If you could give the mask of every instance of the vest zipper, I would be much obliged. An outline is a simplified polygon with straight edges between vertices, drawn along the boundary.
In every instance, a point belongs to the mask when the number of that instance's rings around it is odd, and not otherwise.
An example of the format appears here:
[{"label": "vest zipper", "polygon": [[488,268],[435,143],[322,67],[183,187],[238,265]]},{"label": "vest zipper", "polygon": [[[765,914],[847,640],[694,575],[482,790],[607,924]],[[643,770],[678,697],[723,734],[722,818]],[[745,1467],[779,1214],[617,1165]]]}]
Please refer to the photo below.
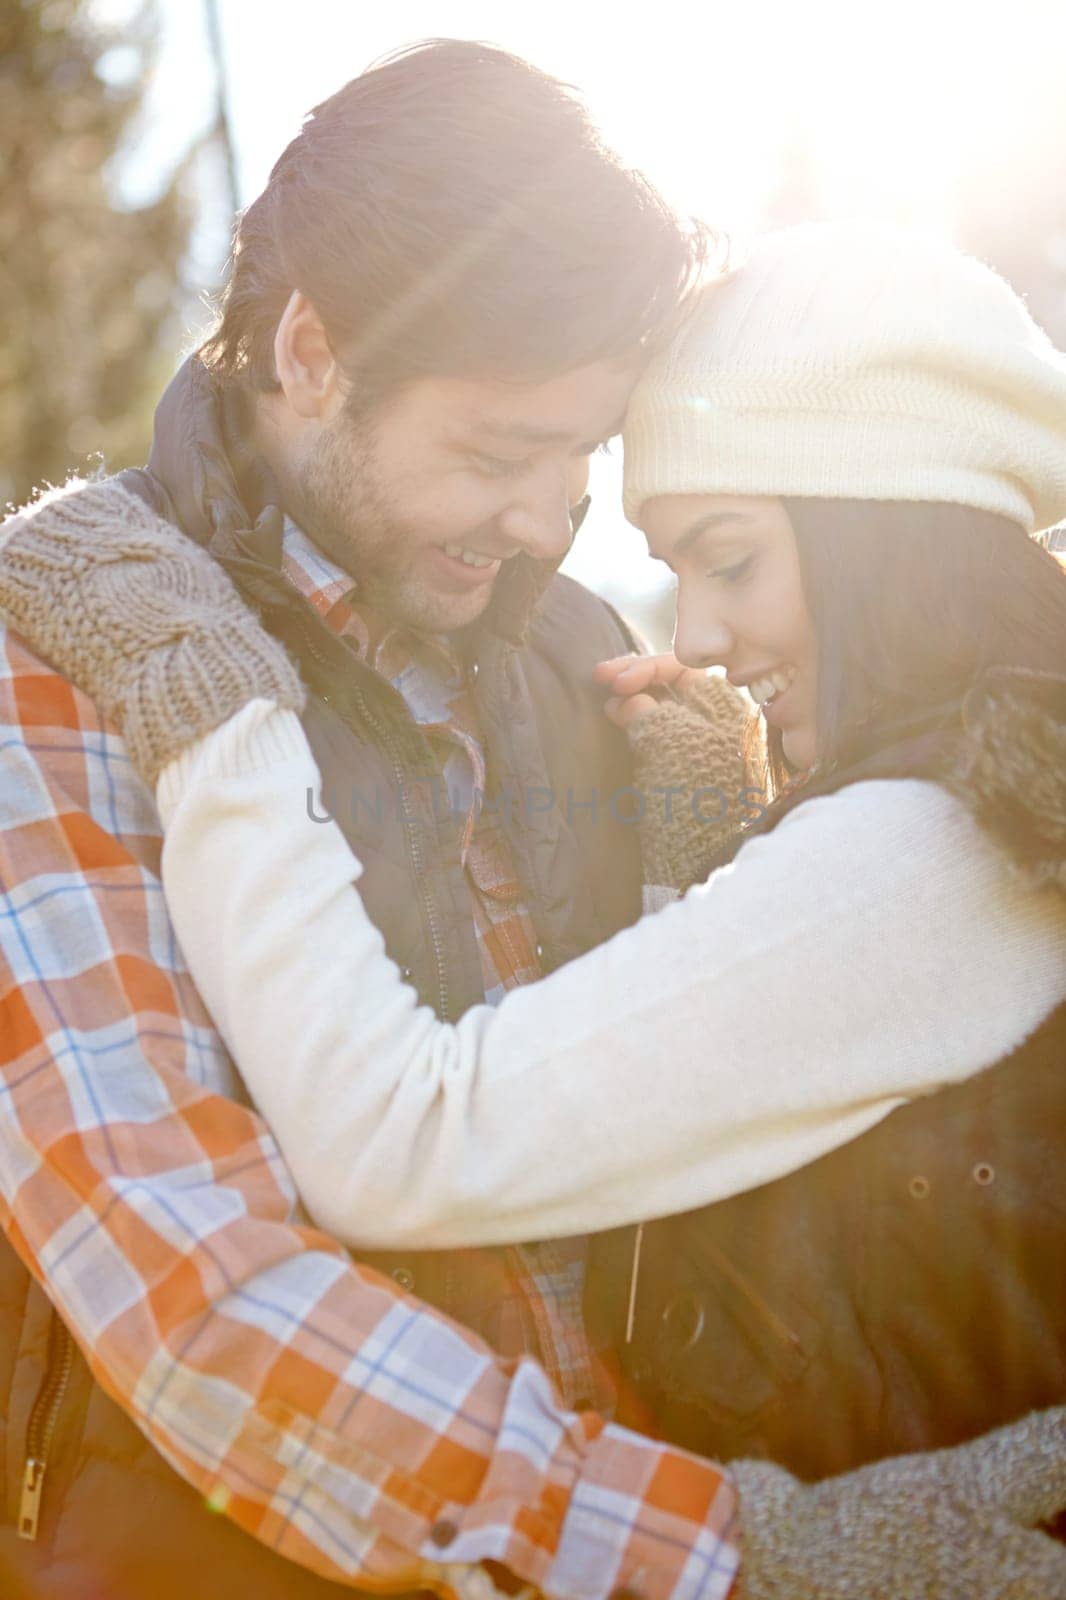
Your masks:
[{"label": "vest zipper", "polygon": [[73,1364],[74,1344],[71,1334],[57,1313],[53,1312],[52,1334],[53,1340],[45,1378],[34,1405],[27,1431],[27,1454],[24,1466],[18,1521],[18,1537],[32,1541],[37,1537],[44,1478],[48,1464],[48,1456],[62,1403],[70,1378]]},{"label": "vest zipper", "polygon": [[632,1254],[624,1343],[628,1345],[632,1344],[636,1317],[637,1300],[641,1253],[644,1233],[644,1224],[640,1222],[635,1229]]},{"label": "vest zipper", "polygon": [[[392,764],[403,811],[406,833],[429,929],[438,980],[439,1014],[442,1021],[450,1021],[450,1003],[443,952],[443,943],[437,909],[426,883],[424,860],[416,834],[403,767],[390,734],[384,724],[371,709],[363,693],[356,688],[352,693],[365,720],[376,732],[387,756]],[[316,646],[309,630],[303,625],[300,632],[310,655],[328,672],[332,665]]]}]

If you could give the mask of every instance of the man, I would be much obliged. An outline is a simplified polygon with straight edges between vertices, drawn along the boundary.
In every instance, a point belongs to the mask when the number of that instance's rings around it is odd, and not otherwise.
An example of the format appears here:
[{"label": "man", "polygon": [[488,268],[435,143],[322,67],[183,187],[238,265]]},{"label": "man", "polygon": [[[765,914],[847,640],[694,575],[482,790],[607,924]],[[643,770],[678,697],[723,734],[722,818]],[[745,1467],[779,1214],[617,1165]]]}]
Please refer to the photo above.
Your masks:
[{"label": "man", "polygon": [[[84,697],[9,633],[4,634],[0,1166],[7,1241],[0,1264],[5,1523],[0,1539],[5,1594],[126,1597],[326,1594],[344,1583],[380,1590],[426,1586],[473,1596],[530,1583],[556,1596],[725,1596],[738,1564],[735,1492],[725,1470],[606,1423],[587,1406],[603,1392],[580,1322],[581,1245],[384,1261],[387,1274],[354,1266],[334,1242],[305,1226],[270,1132],[241,1102],[235,1076],[186,976],[161,903],[155,811],[118,738]],[[640,883],[633,836],[603,803],[628,777],[627,755],[590,689],[591,664],[630,643],[609,609],[551,572],[569,542],[589,451],[617,429],[635,373],[678,309],[699,251],[641,179],[618,169],[561,87],[500,52],[442,42],[377,67],[318,109],[242,221],[220,330],[164,397],[147,474],[126,475],[125,515],[163,514],[212,550],[296,658],[311,695],[306,723],[331,803],[366,867],[361,886],[392,952],[422,996],[448,1017],[579,952],[637,915]],[[89,533],[113,489],[93,484],[63,498],[62,515]],[[801,1512],[776,1480],[765,1494],[792,1550],[802,1542]],[[486,1335],[500,1353],[405,1295],[411,1288]]]},{"label": "man", "polygon": [[[371,908],[390,951],[424,1001],[449,1018],[582,952],[639,914],[639,865],[635,834],[606,802],[631,777],[625,743],[605,723],[590,673],[597,658],[633,643],[612,611],[554,571],[571,543],[594,449],[617,432],[650,338],[669,328],[701,251],[646,184],[602,151],[574,98],[526,64],[479,46],[443,43],[403,55],[358,79],[315,111],[242,221],[220,326],[203,351],[183,368],[161,405],[147,475],[128,475],[131,487],[220,559],[289,647],[314,694],[307,729],[322,762],[326,795],[366,865]],[[453,1260],[438,1256],[380,1262],[396,1279],[477,1329],[505,1354],[537,1353],[567,1401],[605,1399],[580,1329],[581,1252],[578,1246]],[[603,232],[621,245],[616,257],[599,248]]]},{"label": "man", "polygon": [[[366,866],[365,888],[389,948],[423,998],[448,1017],[570,958],[635,918],[641,904],[636,839],[606,802],[630,777],[625,741],[604,719],[590,669],[632,642],[609,608],[555,572],[578,522],[591,451],[619,430],[629,391],[652,341],[668,332],[702,250],[648,185],[603,149],[575,98],[524,62],[476,45],[443,42],[406,53],[359,77],[314,111],[241,221],[220,327],[162,399],[148,470],[126,484],[218,557],[290,649],[311,692],[307,723],[333,805]],[[10,1087],[3,1273],[9,1516],[0,1568],[43,1592],[174,1593],[317,1593],[327,1577],[417,1585],[423,1559],[497,1557],[540,1584],[555,1560],[575,1564],[558,1582],[575,1593],[590,1555],[562,1523],[583,1477],[603,1587],[663,1562],[667,1590],[683,1564],[670,1540],[678,1516],[637,1504],[675,1457],[643,1441],[607,1446],[601,1423],[547,1423],[555,1403],[531,1366],[508,1369],[401,1298],[411,1288],[486,1336],[504,1356],[538,1355],[568,1405],[609,1398],[581,1327],[582,1245],[383,1260],[393,1283],[350,1268],[335,1246],[294,1226],[290,1183],[261,1124],[229,1100],[237,1086],[168,935],[155,872],[159,840],[150,800],[90,705],[7,634],[5,641],[5,1069]],[[720,1472],[676,1460],[695,1497],[696,1540],[728,1586],[732,1492]],[[83,1174],[51,1159],[70,1134],[79,1124]],[[14,1103],[42,1069],[52,1110]],[[634,1492],[625,1535],[607,1502]],[[260,1541],[200,1509],[203,1494]],[[94,1387],[68,1328],[119,1406]],[[43,1198],[25,1190],[26,1163],[41,1167]],[[476,1536],[457,1507],[481,1496]]]}]

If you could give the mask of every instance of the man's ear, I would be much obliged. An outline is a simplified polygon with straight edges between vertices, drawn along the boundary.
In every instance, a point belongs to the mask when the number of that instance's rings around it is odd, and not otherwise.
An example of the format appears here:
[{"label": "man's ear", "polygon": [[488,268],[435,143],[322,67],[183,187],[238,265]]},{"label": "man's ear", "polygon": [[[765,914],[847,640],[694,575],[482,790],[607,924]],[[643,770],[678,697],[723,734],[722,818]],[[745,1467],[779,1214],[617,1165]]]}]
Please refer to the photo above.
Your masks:
[{"label": "man's ear", "polygon": [[274,344],[275,367],[282,390],[291,409],[304,420],[330,421],[343,402],[341,372],[330,348],[323,323],[311,303],[300,290],[293,290],[277,327]]}]

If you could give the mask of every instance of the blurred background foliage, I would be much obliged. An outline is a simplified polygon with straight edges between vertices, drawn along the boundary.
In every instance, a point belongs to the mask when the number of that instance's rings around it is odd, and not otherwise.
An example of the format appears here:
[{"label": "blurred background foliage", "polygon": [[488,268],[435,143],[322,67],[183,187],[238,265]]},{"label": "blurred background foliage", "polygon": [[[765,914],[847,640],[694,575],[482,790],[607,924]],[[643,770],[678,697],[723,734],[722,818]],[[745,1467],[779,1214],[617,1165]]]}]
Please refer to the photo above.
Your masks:
[{"label": "blurred background foliage", "polygon": [[153,404],[170,373],[191,286],[182,281],[195,204],[186,181],[192,153],[181,159],[150,203],[134,206],[123,199],[120,178],[123,156],[138,135],[144,87],[152,72],[157,35],[153,6],[146,4],[118,31],[102,26],[84,0],[0,0],[0,147],[4,155],[0,192],[0,502],[22,499],[36,483],[61,480],[71,466],[99,450],[111,464],[142,460],[147,448]]}]

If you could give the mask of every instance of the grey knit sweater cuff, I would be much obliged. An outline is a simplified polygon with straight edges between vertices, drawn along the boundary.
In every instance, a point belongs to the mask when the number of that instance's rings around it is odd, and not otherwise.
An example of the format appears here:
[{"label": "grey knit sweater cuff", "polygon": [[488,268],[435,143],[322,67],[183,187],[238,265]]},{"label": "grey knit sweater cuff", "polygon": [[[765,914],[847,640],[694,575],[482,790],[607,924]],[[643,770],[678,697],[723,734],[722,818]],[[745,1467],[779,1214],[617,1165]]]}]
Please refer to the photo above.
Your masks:
[{"label": "grey knit sweater cuff", "polygon": [[34,649],[95,701],[104,716],[122,730],[134,766],[153,787],[162,767],[257,696],[298,711],[305,704],[303,687],[283,648],[260,625],[216,561],[114,480],[71,481],[10,518],[0,533],[0,612]]},{"label": "grey knit sweater cuff", "polygon": [[736,1600],[919,1600],[1066,1600],[1066,1547],[1037,1530],[1066,1507],[1066,1408],[1040,1412],[961,1447],[885,1460],[848,1474],[808,1486],[772,1463],[748,1460],[729,1464],[741,1501],[742,1557]]}]

